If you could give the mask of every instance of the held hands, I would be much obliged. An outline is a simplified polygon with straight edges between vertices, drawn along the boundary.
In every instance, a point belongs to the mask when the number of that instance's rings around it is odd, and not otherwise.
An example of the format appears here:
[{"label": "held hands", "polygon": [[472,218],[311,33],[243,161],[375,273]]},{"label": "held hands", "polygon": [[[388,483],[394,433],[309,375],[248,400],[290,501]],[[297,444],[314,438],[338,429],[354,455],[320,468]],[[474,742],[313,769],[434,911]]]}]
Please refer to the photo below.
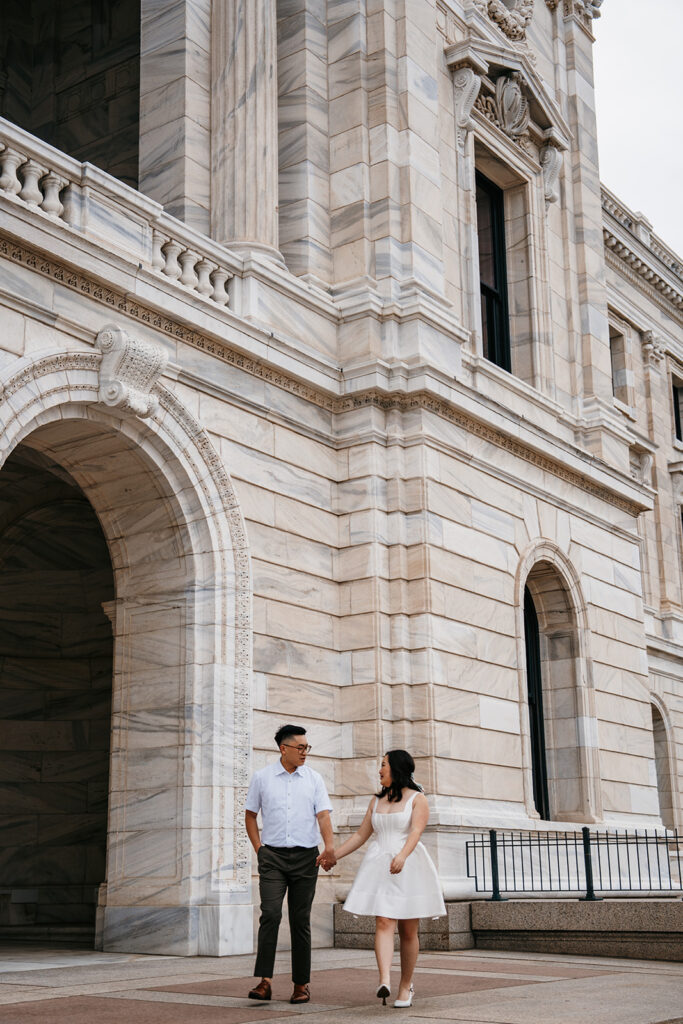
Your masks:
[{"label": "held hands", "polygon": [[401,872],[404,866],[406,858],[404,855],[399,853],[392,859],[390,867],[390,873],[397,874]]},{"label": "held hands", "polygon": [[330,871],[332,867],[334,867],[337,862],[336,854],[333,848],[325,848],[322,854],[319,854],[316,860],[316,865],[322,867],[326,872]]}]

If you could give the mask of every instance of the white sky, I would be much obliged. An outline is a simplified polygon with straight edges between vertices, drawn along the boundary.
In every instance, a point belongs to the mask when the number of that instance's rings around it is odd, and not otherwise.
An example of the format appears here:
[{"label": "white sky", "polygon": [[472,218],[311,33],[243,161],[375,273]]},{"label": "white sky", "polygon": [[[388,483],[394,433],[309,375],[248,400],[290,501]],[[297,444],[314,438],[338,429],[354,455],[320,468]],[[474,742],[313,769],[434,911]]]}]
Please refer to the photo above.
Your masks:
[{"label": "white sky", "polygon": [[642,212],[652,222],[655,233],[683,257],[683,9],[683,0],[604,0],[600,18],[593,22],[596,41],[594,48],[595,82],[601,181],[633,210]]}]

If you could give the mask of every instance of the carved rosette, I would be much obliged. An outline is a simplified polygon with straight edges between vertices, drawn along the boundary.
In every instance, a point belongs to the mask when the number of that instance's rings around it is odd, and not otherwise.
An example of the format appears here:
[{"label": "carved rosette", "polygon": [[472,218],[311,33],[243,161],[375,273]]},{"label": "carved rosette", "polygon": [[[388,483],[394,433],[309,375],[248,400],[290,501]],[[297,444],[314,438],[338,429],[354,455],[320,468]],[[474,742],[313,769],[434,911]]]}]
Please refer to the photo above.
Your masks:
[{"label": "carved rosette", "polygon": [[102,354],[99,373],[99,399],[104,405],[145,418],[152,416],[158,408],[159,401],[152,389],[166,367],[167,353],[158,346],[132,337],[115,324],[107,324],[97,335],[96,344]]},{"label": "carved rosette", "polygon": [[453,76],[453,82],[455,97],[455,107],[456,137],[458,146],[463,149],[465,145],[467,133],[472,129],[471,112],[481,86],[481,78],[472,68],[464,66],[457,69]]}]

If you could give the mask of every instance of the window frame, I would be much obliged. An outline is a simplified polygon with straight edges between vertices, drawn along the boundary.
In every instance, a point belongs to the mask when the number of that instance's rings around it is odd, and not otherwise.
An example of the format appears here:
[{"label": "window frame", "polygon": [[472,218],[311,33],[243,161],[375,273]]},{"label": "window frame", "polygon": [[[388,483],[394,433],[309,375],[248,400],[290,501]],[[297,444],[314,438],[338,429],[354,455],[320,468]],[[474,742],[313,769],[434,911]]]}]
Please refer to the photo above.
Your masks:
[{"label": "window frame", "polygon": [[[490,203],[494,275],[497,287],[493,288],[482,280],[479,263],[479,288],[480,300],[486,307],[487,338],[484,338],[484,325],[482,321],[482,340],[483,354],[486,359],[508,372],[512,372],[510,325],[509,314],[507,261],[506,254],[504,190],[488,178],[479,170],[475,168],[475,200],[479,189],[486,193]],[[494,327],[492,340],[488,328],[492,322]],[[479,231],[477,222],[477,237],[479,240]]]}]

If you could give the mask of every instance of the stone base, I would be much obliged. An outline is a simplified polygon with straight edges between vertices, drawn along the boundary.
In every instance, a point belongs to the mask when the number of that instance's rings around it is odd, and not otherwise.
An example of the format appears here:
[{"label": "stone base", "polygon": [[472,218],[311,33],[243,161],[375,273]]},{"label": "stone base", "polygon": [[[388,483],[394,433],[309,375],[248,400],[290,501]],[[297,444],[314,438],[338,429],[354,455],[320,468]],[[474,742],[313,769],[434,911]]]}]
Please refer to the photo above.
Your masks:
[{"label": "stone base", "polygon": [[110,952],[144,953],[184,956],[223,956],[249,953],[253,951],[252,925],[253,921],[253,909],[251,904],[242,905],[185,907],[128,907],[106,906],[98,911],[98,935],[97,948]]},{"label": "stone base", "polygon": [[[421,950],[452,950],[473,948],[474,941],[470,925],[470,902],[454,902],[446,904],[447,915],[436,919],[424,919],[420,921],[419,936]],[[374,944],[375,916],[356,916],[344,911],[341,904],[336,904],[334,908],[334,947],[340,948],[372,949]],[[395,948],[398,948],[398,934],[395,934]]]},{"label": "stone base", "polygon": [[594,956],[616,956],[643,959],[683,961],[683,902],[677,899],[664,900],[648,899],[613,899],[596,902],[581,902],[577,900],[512,900],[505,902],[473,902],[471,912],[472,926],[476,948],[494,950],[520,950],[531,952],[565,953]]}]

